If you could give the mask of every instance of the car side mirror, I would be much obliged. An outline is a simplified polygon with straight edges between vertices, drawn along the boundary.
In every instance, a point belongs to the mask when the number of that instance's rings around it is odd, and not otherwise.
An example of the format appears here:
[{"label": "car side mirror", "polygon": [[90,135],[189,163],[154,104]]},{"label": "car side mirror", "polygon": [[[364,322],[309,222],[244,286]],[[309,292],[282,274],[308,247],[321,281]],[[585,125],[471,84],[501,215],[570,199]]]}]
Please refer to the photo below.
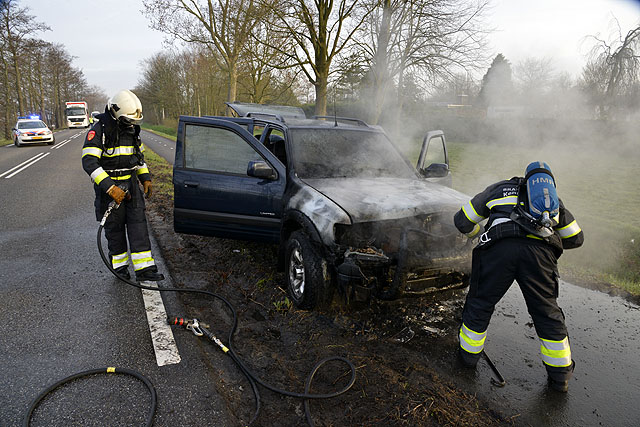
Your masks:
[{"label": "car side mirror", "polygon": [[248,165],[247,171],[247,175],[258,178],[273,180],[277,179],[277,175],[274,169],[265,161],[260,160],[258,161],[250,161]]},{"label": "car side mirror", "polygon": [[449,173],[449,166],[445,163],[434,163],[425,168],[420,171],[424,178],[439,178],[446,177]]}]

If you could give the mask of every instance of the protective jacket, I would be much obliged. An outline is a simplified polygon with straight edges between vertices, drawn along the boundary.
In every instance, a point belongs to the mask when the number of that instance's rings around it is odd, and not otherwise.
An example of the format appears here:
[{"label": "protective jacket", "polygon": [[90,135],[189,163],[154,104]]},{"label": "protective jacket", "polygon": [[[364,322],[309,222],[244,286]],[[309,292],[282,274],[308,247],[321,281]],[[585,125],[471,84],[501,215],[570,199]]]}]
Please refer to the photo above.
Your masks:
[{"label": "protective jacket", "polygon": [[91,128],[87,134],[83,148],[82,157],[83,168],[90,176],[92,181],[104,193],[113,185],[118,185],[121,181],[125,181],[136,175],[141,183],[151,179],[147,166],[144,162],[144,147],[140,139],[140,127],[136,125],[130,127],[125,130],[108,112],[95,116],[99,119]]},{"label": "protective jacket", "polygon": [[116,185],[129,192],[129,198],[124,200],[119,209],[113,210],[104,226],[113,268],[125,268],[129,263],[129,250],[136,273],[142,274],[146,271],[158,271],[151,253],[151,248],[146,221],[144,195],[138,182],[150,181],[151,177],[143,156],[144,147],[140,139],[140,127],[136,125],[124,125],[112,118],[109,112],[104,113],[97,116],[99,120],[92,126],[85,139],[82,154],[82,162],[84,170],[91,177],[96,195],[95,204],[96,219],[100,222],[112,198],[106,193],[112,185]]},{"label": "protective jacket", "polygon": [[[523,182],[523,178],[514,177],[508,180],[501,181],[489,186],[483,191],[475,196],[457,212],[454,218],[454,222],[459,231],[471,238],[476,237],[481,231],[480,222],[487,219],[483,230],[488,233],[484,239],[494,240],[503,237],[524,237],[546,243],[552,246],[557,257],[561,255],[564,249],[576,248],[582,245],[584,237],[581,229],[573,216],[560,199],[560,207],[558,216],[554,218],[557,224],[554,228],[554,235],[549,238],[544,239],[526,232],[511,221],[510,217],[511,213],[518,202],[519,187]],[[520,191],[520,203],[526,206],[526,191]]]}]

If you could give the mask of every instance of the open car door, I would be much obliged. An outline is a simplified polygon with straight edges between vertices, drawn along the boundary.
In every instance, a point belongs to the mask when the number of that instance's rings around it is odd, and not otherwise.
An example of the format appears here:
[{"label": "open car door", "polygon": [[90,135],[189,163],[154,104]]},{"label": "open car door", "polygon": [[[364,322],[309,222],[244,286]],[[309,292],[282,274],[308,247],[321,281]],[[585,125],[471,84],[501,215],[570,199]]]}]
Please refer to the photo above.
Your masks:
[{"label": "open car door", "polygon": [[449,167],[449,161],[444,132],[440,130],[429,131],[424,138],[420,153],[416,167],[421,176],[432,182],[451,187],[452,183],[451,173]]}]

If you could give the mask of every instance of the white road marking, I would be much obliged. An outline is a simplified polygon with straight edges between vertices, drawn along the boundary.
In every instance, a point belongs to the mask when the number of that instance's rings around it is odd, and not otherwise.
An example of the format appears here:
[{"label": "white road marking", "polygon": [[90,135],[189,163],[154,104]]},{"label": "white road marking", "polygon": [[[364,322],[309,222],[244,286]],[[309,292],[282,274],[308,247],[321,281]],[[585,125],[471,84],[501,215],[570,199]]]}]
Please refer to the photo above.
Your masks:
[{"label": "white road marking", "polygon": [[30,166],[34,164],[43,158],[49,155],[51,153],[41,153],[24,162],[9,170],[1,174],[0,173],[0,177],[2,177],[6,174],[5,179],[8,179]]},{"label": "white road marking", "polygon": [[[161,292],[142,289],[142,293],[154,349],[158,366],[180,363],[181,359],[172,331],[167,322],[167,315],[160,293]],[[142,286],[157,287],[156,282],[141,282]]]},{"label": "white road marking", "polygon": [[66,140],[61,142],[57,144],[50,148],[53,149],[51,150],[60,148],[71,141],[72,140]]}]

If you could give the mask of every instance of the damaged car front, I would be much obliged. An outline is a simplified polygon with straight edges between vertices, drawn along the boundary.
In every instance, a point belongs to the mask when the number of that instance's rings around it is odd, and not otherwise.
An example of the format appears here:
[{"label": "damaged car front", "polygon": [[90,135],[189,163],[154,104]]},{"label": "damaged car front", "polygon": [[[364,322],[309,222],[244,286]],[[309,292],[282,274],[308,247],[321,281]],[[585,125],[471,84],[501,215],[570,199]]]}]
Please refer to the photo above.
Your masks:
[{"label": "damaged car front", "polygon": [[[470,265],[470,245],[466,237],[457,232],[453,224],[453,214],[468,200],[467,196],[448,187],[451,181],[444,135],[436,132],[425,137],[417,168],[410,164],[381,129],[373,127],[323,127],[314,129],[292,127],[290,131],[295,174],[301,185],[288,202],[287,210],[300,212],[311,219],[318,234],[325,260],[332,269],[332,278],[345,302],[366,301],[373,296],[388,300],[403,295],[417,295],[438,289],[464,285]],[[438,152],[441,158],[433,162],[433,152]],[[426,153],[431,144],[431,157]]]}]

